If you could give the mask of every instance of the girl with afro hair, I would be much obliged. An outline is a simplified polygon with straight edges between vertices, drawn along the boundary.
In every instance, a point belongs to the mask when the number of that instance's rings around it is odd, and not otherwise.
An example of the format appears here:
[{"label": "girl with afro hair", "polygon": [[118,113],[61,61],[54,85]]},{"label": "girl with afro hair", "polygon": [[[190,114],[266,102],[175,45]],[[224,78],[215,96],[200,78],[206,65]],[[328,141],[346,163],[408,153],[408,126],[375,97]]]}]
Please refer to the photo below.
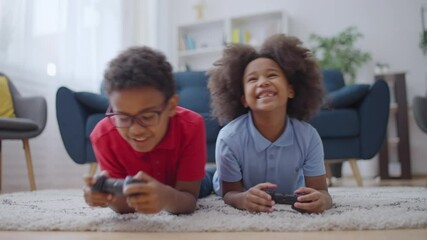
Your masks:
[{"label": "girl with afro hair", "polygon": [[275,203],[266,190],[284,194],[297,194],[298,198],[293,207],[303,212],[319,213],[331,207],[332,199],[328,192],[325,173],[323,146],[319,135],[315,129],[305,121],[311,118],[318,110],[322,103],[324,92],[320,70],[310,51],[302,46],[302,42],[296,38],[282,34],[276,34],[267,39],[258,51],[249,45],[231,44],[224,51],[222,56],[208,72],[209,79],[208,84],[211,95],[212,114],[224,125],[218,136],[216,147],[216,161],[217,171],[214,177],[214,188],[216,193],[223,197],[225,203],[237,208],[254,212],[271,212]]}]

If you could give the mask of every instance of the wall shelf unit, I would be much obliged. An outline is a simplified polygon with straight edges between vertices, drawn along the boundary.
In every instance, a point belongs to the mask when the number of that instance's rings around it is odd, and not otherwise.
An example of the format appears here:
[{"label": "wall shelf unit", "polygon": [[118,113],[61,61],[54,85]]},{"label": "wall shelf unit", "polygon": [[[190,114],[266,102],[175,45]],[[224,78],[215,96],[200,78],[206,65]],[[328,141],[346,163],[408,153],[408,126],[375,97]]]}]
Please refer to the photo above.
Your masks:
[{"label": "wall shelf unit", "polygon": [[192,70],[196,71],[209,69],[215,61],[220,58],[223,50],[229,43],[240,43],[249,44],[257,48],[259,48],[263,41],[268,37],[277,33],[288,33],[288,17],[284,11],[271,11],[262,13],[236,16],[231,16],[223,19],[200,21],[180,25],[176,26],[176,44],[177,42],[176,53],[175,68],[179,71]]},{"label": "wall shelf unit", "polygon": [[[411,163],[408,122],[408,108],[406,92],[406,80],[404,72],[397,72],[399,73],[394,73],[375,75],[375,80],[383,79],[389,84],[391,100],[390,109],[390,116],[388,130],[386,137],[379,154],[380,175],[381,179],[399,178],[404,179],[412,179],[411,168]],[[392,176],[389,169],[393,163],[391,160],[394,156],[398,159],[394,162],[400,165],[400,176]],[[390,155],[389,152],[395,149],[396,154]]]}]

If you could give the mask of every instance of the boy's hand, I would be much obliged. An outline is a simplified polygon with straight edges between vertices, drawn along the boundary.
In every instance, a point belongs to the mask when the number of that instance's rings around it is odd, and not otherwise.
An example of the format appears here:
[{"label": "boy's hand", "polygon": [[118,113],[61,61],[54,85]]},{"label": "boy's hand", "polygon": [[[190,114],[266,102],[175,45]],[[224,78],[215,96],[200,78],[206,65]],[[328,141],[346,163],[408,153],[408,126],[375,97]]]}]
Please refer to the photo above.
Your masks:
[{"label": "boy's hand", "polygon": [[270,195],[263,190],[266,189],[274,189],[277,187],[275,184],[269,183],[261,183],[257,185],[244,192],[243,205],[245,209],[251,212],[270,212],[273,210],[272,207],[275,203],[272,199]]},{"label": "boy's hand", "polygon": [[303,195],[298,197],[298,202],[294,203],[294,207],[304,210],[307,212],[312,213],[321,213],[328,208],[328,203],[332,202],[331,201],[330,195],[325,191],[319,191],[315,189],[306,187],[302,187],[298,189],[293,193]]},{"label": "boy's hand", "polygon": [[[99,192],[92,192],[91,189],[92,185],[96,183],[96,179],[95,177],[85,176],[84,179],[85,184],[84,191],[84,197],[85,201],[89,206],[94,207],[107,207],[109,204],[113,199],[113,195]],[[109,177],[108,171],[104,171],[100,173],[103,176]]]},{"label": "boy's hand", "polygon": [[135,211],[148,214],[152,214],[160,212],[164,207],[166,203],[167,197],[165,185],[159,182],[147,174],[140,171],[133,177],[143,181],[143,183],[138,183],[130,184],[124,188],[124,193],[127,197],[127,202],[129,206],[135,209]]}]

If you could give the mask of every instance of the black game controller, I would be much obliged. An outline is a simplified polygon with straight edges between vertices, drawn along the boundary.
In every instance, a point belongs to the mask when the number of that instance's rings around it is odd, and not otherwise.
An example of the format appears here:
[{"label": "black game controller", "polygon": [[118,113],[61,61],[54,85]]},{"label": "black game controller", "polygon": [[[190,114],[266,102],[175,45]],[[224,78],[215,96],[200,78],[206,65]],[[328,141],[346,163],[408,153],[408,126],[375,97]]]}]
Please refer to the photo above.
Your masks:
[{"label": "black game controller", "polygon": [[135,179],[130,176],[128,176],[124,179],[120,179],[108,178],[104,176],[98,176],[94,185],[92,185],[91,190],[94,192],[98,192],[109,193],[118,196],[123,196],[123,190],[127,185],[135,183],[143,183],[143,181],[139,179]]},{"label": "black game controller", "polygon": [[278,204],[282,204],[291,205],[293,209],[304,214],[305,210],[297,208],[293,205],[298,202],[297,198],[302,195],[295,194],[287,194],[277,193],[273,190],[269,189],[266,189],[265,192],[270,195],[273,201]]}]

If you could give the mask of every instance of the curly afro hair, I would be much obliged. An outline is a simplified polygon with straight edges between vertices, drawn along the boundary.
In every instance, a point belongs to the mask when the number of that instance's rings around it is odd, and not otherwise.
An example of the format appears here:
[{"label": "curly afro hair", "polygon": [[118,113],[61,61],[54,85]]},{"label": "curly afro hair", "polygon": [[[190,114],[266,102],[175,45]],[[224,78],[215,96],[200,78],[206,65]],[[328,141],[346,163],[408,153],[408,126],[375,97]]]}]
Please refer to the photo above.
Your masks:
[{"label": "curly afro hair", "polygon": [[148,47],[133,47],[123,52],[110,62],[109,66],[105,72],[104,77],[104,86],[107,93],[109,94],[113,91],[137,87],[144,87],[148,86],[156,89],[163,93],[166,101],[175,94],[175,81],[172,72],[172,66],[166,59],[163,53],[152,49]]},{"label": "curly afro hair", "polygon": [[248,109],[244,107],[241,101],[241,97],[243,94],[243,76],[246,66],[252,61],[258,58],[269,58],[276,62],[281,68],[289,82],[293,87],[295,91],[295,98],[289,99],[287,109],[288,116],[301,120],[309,120],[319,109],[322,103],[324,95],[324,90],[322,76],[318,65],[315,59],[309,50],[302,46],[302,42],[298,39],[294,37],[281,34],[277,34],[267,38],[259,51],[250,46],[241,44],[230,44],[224,51],[222,56],[207,73],[209,77],[208,85],[211,95],[211,100],[212,114],[217,117],[220,123],[224,124],[248,112]]}]

